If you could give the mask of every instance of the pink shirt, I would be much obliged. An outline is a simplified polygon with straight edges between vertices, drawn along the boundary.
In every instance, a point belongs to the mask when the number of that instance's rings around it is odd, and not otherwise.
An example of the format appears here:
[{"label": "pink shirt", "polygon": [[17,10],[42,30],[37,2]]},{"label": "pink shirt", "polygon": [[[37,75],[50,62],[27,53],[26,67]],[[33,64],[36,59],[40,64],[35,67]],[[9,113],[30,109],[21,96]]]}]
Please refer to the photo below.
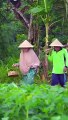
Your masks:
[{"label": "pink shirt", "polygon": [[19,61],[20,67],[20,72],[21,70],[22,74],[25,74],[23,75],[27,74],[30,68],[37,68],[40,64],[40,62],[37,56],[33,50],[34,49],[30,49],[26,52],[23,52],[23,48],[20,54],[20,63]]}]

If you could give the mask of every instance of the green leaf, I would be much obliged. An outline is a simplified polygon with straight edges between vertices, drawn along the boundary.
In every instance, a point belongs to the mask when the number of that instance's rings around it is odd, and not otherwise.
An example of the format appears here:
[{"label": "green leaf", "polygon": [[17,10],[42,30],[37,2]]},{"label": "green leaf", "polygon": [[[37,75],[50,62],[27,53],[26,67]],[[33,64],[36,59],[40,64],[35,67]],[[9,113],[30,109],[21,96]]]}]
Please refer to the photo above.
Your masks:
[{"label": "green leaf", "polygon": [[45,9],[40,6],[39,6],[32,8],[30,11],[30,13],[35,14],[40,12],[44,10]]},{"label": "green leaf", "polygon": [[61,116],[55,116],[50,119],[52,120],[61,120]]},{"label": "green leaf", "polygon": [[9,117],[4,117],[6,118],[2,118],[2,120],[9,120]]}]

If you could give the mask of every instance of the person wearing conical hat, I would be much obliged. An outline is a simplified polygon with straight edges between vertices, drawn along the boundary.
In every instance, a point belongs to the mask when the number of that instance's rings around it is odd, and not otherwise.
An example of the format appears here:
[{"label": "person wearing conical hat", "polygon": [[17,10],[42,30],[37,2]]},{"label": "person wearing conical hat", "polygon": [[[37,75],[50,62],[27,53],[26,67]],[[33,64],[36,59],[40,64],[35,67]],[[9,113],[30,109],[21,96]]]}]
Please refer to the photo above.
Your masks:
[{"label": "person wearing conical hat", "polygon": [[20,44],[18,48],[20,48],[21,52],[20,53],[20,57],[19,64],[15,64],[12,66],[18,66],[19,65],[20,70],[23,76],[23,78],[22,82],[26,84],[33,84],[34,82],[34,77],[38,68],[40,64],[40,62],[36,54],[33,49],[33,45],[32,45],[26,40]]},{"label": "person wearing conical hat", "polygon": [[52,80],[51,85],[54,85],[52,86],[59,84],[63,87],[65,84],[66,79],[65,72],[67,71],[68,63],[68,55],[67,50],[63,48],[63,44],[56,38],[54,40],[49,46],[53,47],[53,51],[52,49],[51,53],[48,53],[48,59],[51,63],[52,61],[53,66],[52,73]]}]

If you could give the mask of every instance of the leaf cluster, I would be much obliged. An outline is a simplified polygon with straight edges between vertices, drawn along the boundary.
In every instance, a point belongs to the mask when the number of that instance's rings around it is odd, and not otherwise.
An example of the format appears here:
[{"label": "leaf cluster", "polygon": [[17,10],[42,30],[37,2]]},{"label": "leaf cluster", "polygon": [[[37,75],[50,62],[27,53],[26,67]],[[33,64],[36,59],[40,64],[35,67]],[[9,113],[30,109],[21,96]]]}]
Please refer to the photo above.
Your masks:
[{"label": "leaf cluster", "polygon": [[31,85],[27,85],[26,87],[26,85],[18,86],[14,83],[10,83],[12,84],[0,84],[0,119],[13,120],[11,119],[16,120],[14,119],[21,120],[45,120],[43,119],[48,120],[62,120],[62,118],[68,118],[68,85],[64,88],[59,87],[61,86],[56,86],[54,87],[44,84],[39,85],[39,86],[35,84]]}]

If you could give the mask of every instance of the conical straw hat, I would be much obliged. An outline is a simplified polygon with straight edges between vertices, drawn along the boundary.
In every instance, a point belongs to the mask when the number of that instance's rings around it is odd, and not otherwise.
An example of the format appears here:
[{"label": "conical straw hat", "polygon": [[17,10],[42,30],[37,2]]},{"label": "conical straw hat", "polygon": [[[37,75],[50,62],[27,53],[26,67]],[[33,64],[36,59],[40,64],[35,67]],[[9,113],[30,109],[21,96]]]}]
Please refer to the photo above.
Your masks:
[{"label": "conical straw hat", "polygon": [[63,47],[63,44],[61,42],[60,43],[58,39],[56,39],[48,46],[58,46]]},{"label": "conical straw hat", "polygon": [[19,47],[20,48],[33,48],[33,45],[32,45],[26,40],[20,44]]}]

